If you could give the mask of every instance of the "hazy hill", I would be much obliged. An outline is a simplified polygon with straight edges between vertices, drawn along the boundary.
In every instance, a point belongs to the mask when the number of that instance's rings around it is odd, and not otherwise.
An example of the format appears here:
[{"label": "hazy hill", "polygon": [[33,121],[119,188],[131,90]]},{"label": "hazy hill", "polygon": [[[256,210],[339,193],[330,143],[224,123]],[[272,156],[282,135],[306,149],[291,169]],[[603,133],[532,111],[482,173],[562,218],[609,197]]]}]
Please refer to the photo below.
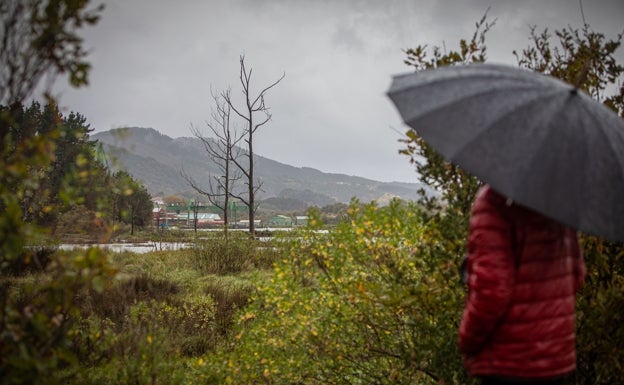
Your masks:
[{"label": "hazy hill", "polygon": [[[95,134],[91,136],[103,144],[112,167],[124,169],[143,182],[152,195],[164,196],[174,194],[190,197],[197,196],[190,188],[181,175],[182,170],[199,182],[207,182],[209,175],[218,172],[216,165],[210,161],[199,138],[172,138],[150,128],[135,128],[112,130]],[[257,199],[281,198],[290,205],[298,201],[310,205],[322,206],[338,202],[348,203],[354,196],[364,203],[375,199],[381,203],[395,196],[407,200],[414,200],[418,198],[417,192],[423,185],[416,183],[386,183],[355,176],[327,173],[311,168],[304,167],[300,168],[277,162],[262,156],[255,156],[255,174],[263,183]],[[244,187],[241,180],[240,187]]]}]

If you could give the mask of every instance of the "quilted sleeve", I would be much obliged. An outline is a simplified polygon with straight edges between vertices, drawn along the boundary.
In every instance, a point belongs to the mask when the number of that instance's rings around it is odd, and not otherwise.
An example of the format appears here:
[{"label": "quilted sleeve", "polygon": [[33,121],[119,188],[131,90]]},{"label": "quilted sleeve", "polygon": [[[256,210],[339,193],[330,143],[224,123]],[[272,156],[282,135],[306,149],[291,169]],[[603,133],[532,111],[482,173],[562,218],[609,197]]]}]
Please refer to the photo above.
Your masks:
[{"label": "quilted sleeve", "polygon": [[513,259],[511,235],[511,226],[505,216],[505,200],[487,187],[478,193],[473,208],[470,224],[468,243],[468,293],[459,332],[459,345],[462,352],[469,356],[478,353],[494,331],[500,318],[504,315],[508,308],[511,298],[515,275],[515,263]]}]

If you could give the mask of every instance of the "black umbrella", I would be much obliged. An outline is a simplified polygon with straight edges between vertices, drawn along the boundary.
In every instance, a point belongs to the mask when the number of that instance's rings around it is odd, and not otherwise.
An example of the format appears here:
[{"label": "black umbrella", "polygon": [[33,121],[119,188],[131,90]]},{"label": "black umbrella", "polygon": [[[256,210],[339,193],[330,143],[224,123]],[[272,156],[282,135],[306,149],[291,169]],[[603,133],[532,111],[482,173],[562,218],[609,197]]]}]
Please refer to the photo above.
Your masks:
[{"label": "black umbrella", "polygon": [[605,106],[571,85],[546,75],[513,67],[487,64],[471,64],[422,71],[394,77],[388,95],[398,109],[404,121],[449,161],[460,166],[511,199],[572,227],[616,241],[624,241],[624,121]]}]

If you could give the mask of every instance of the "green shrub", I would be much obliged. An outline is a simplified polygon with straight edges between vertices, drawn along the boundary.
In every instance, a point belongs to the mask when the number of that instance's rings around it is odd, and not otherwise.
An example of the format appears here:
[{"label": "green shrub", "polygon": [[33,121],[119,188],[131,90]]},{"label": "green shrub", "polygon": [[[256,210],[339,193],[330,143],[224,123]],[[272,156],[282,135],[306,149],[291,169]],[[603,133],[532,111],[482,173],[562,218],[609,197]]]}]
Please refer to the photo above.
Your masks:
[{"label": "green shrub", "polygon": [[161,302],[153,300],[140,301],[129,307],[127,312],[120,324],[113,324],[110,320],[93,317],[84,320],[74,332],[76,342],[74,346],[81,351],[83,370],[74,373],[71,384],[173,384],[190,383],[187,372],[188,362],[184,357],[198,357],[214,347],[215,341],[213,300],[208,296],[196,295],[182,301]]},{"label": "green shrub", "polygon": [[254,269],[270,267],[274,261],[276,252],[272,248],[271,244],[251,239],[247,234],[229,233],[228,237],[222,236],[217,236],[204,240],[198,241],[194,248],[194,267],[204,273],[222,275],[233,274]]},{"label": "green shrub", "polygon": [[441,235],[424,226],[418,205],[393,202],[387,207],[380,208],[373,204],[360,208],[355,201],[349,211],[349,219],[327,234],[315,231],[319,223],[318,215],[311,213],[310,226],[277,263],[272,278],[264,285],[259,287],[252,303],[240,312],[236,334],[232,340],[230,348],[213,360],[207,371],[220,383],[347,384],[450,384],[467,382],[456,343],[456,327],[462,308],[463,292],[455,265],[442,256],[439,248]]},{"label": "green shrub", "polygon": [[229,284],[222,281],[218,281],[204,287],[204,291],[213,299],[215,306],[215,332],[224,337],[230,334],[234,321],[234,314],[239,310],[243,308],[247,305],[252,292],[252,287],[248,285],[234,284]]},{"label": "green shrub", "polygon": [[621,383],[624,372],[624,351],[621,346],[624,339],[624,245],[610,243],[597,237],[583,236],[583,244],[588,273],[585,284],[578,297],[577,306],[577,335],[578,369],[572,383],[579,385],[603,385]]},{"label": "green shrub", "polygon": [[142,272],[135,276],[115,281],[100,292],[91,291],[81,298],[80,303],[82,313],[85,317],[95,313],[99,318],[109,320],[119,328],[123,328],[123,322],[130,309],[139,302],[144,301],[164,301],[177,294],[180,290],[176,284],[164,279],[160,279],[152,278],[147,272]]},{"label": "green shrub", "polygon": [[179,309],[169,307],[165,304],[153,301],[138,303],[131,307],[122,325],[110,325],[117,329],[114,344],[110,346],[111,352],[109,360],[94,370],[84,370],[77,374],[74,383],[81,383],[98,384],[102,383],[119,384],[131,383],[136,384],[164,384],[173,383],[171,375],[175,372],[174,367],[178,365],[177,354],[178,345],[173,345],[169,342],[176,340],[178,324],[182,319],[182,314]]},{"label": "green shrub", "polygon": [[104,363],[112,359],[113,349],[117,339],[115,332],[115,324],[109,319],[105,318],[103,319],[95,315],[88,315],[80,318],[68,334],[71,340],[70,348],[77,359],[81,367],[86,367],[90,368]]},{"label": "green shrub", "polygon": [[5,260],[2,266],[2,275],[11,276],[22,276],[26,274],[44,272],[45,270],[52,261],[54,253],[57,251],[52,247],[39,246],[25,249],[24,248],[17,258]]},{"label": "green shrub", "polygon": [[77,358],[71,348],[72,329],[80,317],[80,310],[74,300],[89,291],[101,292],[114,273],[108,264],[106,258],[96,249],[91,249],[81,253],[57,253],[51,256],[45,272],[36,276],[4,281],[1,294],[2,304],[0,311],[0,376],[3,384],[53,384],[66,383],[65,373],[71,373],[77,362]]}]

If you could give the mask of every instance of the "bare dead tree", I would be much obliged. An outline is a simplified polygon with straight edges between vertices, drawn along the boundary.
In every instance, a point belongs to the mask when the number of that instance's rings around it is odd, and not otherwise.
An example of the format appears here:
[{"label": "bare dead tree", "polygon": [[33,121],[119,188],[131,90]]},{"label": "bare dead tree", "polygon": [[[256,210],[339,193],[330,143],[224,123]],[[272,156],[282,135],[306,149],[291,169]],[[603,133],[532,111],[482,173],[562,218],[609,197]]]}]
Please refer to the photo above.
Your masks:
[{"label": "bare dead tree", "polygon": [[231,108],[222,95],[229,95],[230,89],[220,94],[212,93],[214,108],[211,114],[211,121],[207,121],[206,124],[214,138],[206,136],[196,127],[191,124],[191,131],[196,138],[200,139],[208,156],[215,164],[219,170],[218,175],[209,175],[207,189],[205,189],[183,170],[182,175],[187,182],[196,192],[207,197],[210,203],[222,211],[224,218],[224,232],[226,236],[229,223],[229,213],[230,199],[233,195],[232,191],[237,180],[241,179],[242,175],[238,169],[232,166],[232,162],[239,157],[240,151],[235,145],[240,141],[232,127],[230,121]]},{"label": "bare dead tree", "polygon": [[[233,162],[242,173],[244,179],[247,186],[247,196],[236,196],[244,205],[248,207],[249,217],[249,228],[250,236],[255,236],[255,197],[261,186],[261,182],[254,180],[254,164],[253,137],[258,128],[266,124],[271,118],[270,108],[265,105],[265,96],[268,91],[279,83],[285,77],[285,73],[277,80],[261,90],[256,96],[252,96],[250,88],[251,83],[252,69],[247,70],[244,59],[244,55],[240,55],[240,73],[239,78],[245,105],[241,108],[237,108],[233,101],[229,92],[222,95],[228,105],[245,123],[245,127],[239,139],[243,139],[247,146],[246,151],[244,151],[242,158],[246,158],[246,162],[243,162],[238,159],[232,159]],[[263,116],[260,119],[256,120],[257,113]]]}]

